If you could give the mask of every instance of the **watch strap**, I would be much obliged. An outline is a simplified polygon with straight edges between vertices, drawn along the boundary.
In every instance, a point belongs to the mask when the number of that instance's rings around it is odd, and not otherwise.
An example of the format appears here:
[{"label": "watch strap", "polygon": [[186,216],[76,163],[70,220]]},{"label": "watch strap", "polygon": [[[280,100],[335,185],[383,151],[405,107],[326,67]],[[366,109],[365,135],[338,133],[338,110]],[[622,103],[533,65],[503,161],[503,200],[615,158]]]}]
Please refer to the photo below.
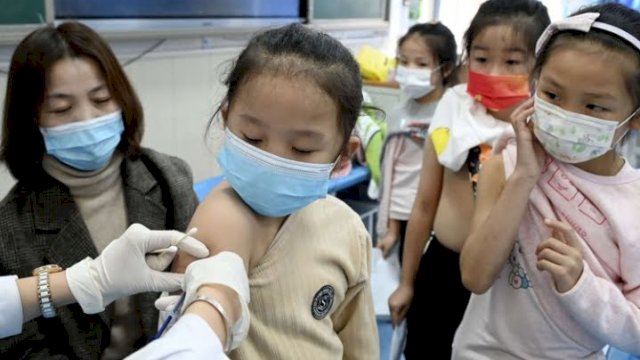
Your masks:
[{"label": "watch strap", "polygon": [[51,295],[50,278],[49,272],[44,271],[39,273],[38,272],[37,287],[38,297],[41,313],[44,318],[51,318],[56,316],[57,312],[54,306]]},{"label": "watch strap", "polygon": [[33,270],[33,275],[37,277],[37,286],[36,290],[38,295],[39,304],[42,316],[45,318],[51,318],[56,316],[57,312],[53,303],[50,282],[50,274],[62,271],[61,267],[55,264],[48,264],[39,267]]}]

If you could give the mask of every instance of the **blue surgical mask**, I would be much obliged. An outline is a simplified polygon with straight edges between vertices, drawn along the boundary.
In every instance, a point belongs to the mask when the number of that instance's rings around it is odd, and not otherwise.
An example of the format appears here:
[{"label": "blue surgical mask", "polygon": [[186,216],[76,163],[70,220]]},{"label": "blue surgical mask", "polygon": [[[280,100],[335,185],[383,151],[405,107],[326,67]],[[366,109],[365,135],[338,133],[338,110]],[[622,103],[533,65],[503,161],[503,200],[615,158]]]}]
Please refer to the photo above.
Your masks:
[{"label": "blue surgical mask", "polygon": [[217,158],[220,165],[223,169],[225,178],[246,204],[260,215],[271,217],[279,217],[289,215],[306,206],[316,200],[326,197],[328,190],[331,172],[335,164],[318,164],[301,162],[279,157],[253,146],[237,137],[227,128],[225,132],[225,143]]},{"label": "blue surgical mask", "polygon": [[121,135],[124,130],[124,124],[121,110],[97,118],[65,124],[47,128],[40,128],[44,140],[47,153],[66,165],[81,171],[94,171],[102,168],[108,163],[121,139]]}]

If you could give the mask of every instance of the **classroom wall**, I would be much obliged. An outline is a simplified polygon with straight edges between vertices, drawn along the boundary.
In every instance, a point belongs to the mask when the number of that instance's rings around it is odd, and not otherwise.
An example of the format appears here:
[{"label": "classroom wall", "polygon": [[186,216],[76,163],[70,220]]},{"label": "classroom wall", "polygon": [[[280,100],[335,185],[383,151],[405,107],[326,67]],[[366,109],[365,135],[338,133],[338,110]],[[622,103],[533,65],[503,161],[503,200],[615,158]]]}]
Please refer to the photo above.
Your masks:
[{"label": "classroom wall", "polygon": [[[192,169],[195,182],[219,174],[220,170],[215,160],[215,155],[221,144],[221,132],[213,130],[205,138],[205,133],[209,119],[214,112],[225,91],[222,80],[234,57],[239,54],[240,46],[215,49],[183,51],[163,51],[151,53],[125,67],[127,73],[142,102],[145,113],[145,134],[143,140],[143,145],[165,153],[180,157],[188,162]],[[346,39],[341,39],[351,50],[356,51],[364,44],[382,46],[387,39],[383,37]],[[0,165],[0,196],[4,196],[15,182],[4,165]],[[0,99],[4,99],[6,87],[6,74],[2,73],[0,77]],[[2,68],[6,69],[9,64],[2,64]],[[116,43],[116,54],[119,48]]]}]

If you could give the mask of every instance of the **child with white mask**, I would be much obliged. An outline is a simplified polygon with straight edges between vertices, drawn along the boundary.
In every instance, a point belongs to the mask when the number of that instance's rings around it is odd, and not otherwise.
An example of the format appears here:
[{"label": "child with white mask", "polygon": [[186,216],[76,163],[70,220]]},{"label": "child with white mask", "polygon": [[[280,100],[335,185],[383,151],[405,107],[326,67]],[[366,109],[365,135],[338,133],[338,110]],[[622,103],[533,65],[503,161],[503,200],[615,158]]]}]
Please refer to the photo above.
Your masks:
[{"label": "child with white mask", "polygon": [[433,69],[428,68],[422,69],[411,68],[403,65],[399,65],[396,70],[395,78],[399,85],[404,96],[410,99],[418,99],[427,95],[433,91],[435,87],[431,80],[433,72],[440,70],[440,66]]},{"label": "child with white mask", "polygon": [[493,156],[481,171],[472,229],[462,249],[460,264],[464,285],[474,292],[453,343],[453,359],[539,358],[550,359],[605,359],[601,349],[607,344],[633,354],[640,354],[640,255],[638,218],[640,214],[640,174],[614,149],[630,130],[640,129],[640,92],[637,85],[640,77],[640,13],[618,4],[603,4],[585,8],[568,18],[552,23],[539,38],[536,48],[537,57],[533,72],[534,95],[513,112],[512,121],[517,133],[516,141],[508,144],[500,156]]},{"label": "child with white mask", "polygon": [[417,191],[424,143],[424,137],[436,107],[446,88],[454,82],[456,59],[456,44],[454,36],[446,26],[440,23],[425,23],[412,26],[398,42],[398,64],[395,77],[406,100],[403,104],[390,112],[388,118],[388,131],[383,148],[380,191],[378,197],[380,201],[379,215],[376,230],[380,239],[377,245],[387,257],[399,240],[399,253],[401,259],[404,233]]}]

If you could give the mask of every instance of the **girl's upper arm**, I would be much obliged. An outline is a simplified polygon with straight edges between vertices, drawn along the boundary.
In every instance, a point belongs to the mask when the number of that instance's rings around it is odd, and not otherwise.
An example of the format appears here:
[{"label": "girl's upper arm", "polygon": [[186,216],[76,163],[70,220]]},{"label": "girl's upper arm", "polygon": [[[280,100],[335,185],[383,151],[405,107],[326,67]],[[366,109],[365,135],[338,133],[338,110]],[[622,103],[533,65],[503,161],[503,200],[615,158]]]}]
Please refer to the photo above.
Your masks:
[{"label": "girl's upper arm", "polygon": [[[441,193],[444,168],[439,162],[432,142],[430,138],[427,138],[425,142],[422,165],[419,182],[418,193],[416,200],[422,208],[426,208],[427,206],[431,206],[436,210]],[[435,217],[435,210],[433,215]]]},{"label": "girl's upper arm", "polygon": [[489,218],[500,198],[506,182],[504,172],[504,166],[502,156],[492,156],[482,168],[480,172],[476,194],[475,206],[469,234],[463,245],[460,257],[460,269],[464,286],[471,291],[478,294],[483,293],[489,289],[502,265],[504,257],[508,256],[509,244],[504,244],[496,232],[500,232],[500,235],[510,236],[504,234],[507,230],[497,223],[489,223]]},{"label": "girl's upper arm", "polygon": [[[198,207],[190,223],[189,228],[197,227],[198,231],[193,237],[205,244],[213,255],[222,251],[230,251],[238,254],[244,261],[246,270],[250,260],[252,231],[251,216],[246,208],[236,196],[231,193],[231,188],[216,190],[205,199]],[[185,253],[179,252],[174,261],[172,267],[173,272],[183,273],[188,265],[196,259]]]}]

